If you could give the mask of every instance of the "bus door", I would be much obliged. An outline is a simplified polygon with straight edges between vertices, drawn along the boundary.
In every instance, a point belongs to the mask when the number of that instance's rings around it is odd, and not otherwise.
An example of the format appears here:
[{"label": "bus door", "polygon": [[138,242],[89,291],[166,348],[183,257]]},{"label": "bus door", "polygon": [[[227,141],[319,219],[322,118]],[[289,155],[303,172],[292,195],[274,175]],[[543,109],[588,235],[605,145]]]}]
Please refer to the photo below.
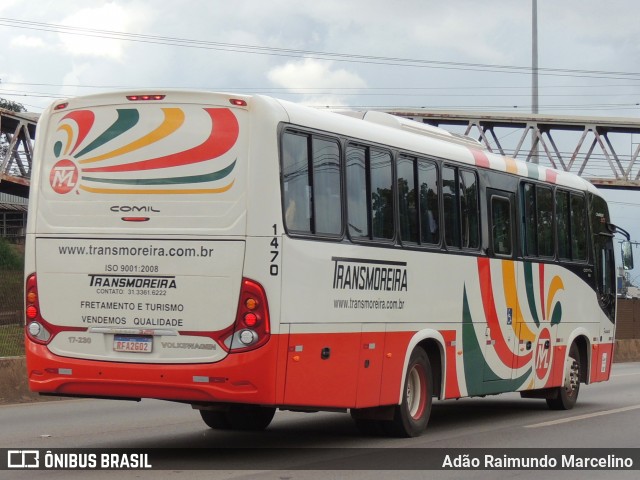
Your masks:
[{"label": "bus door", "polygon": [[[485,333],[485,366],[483,374],[483,382],[490,382],[496,391],[506,390],[500,383],[511,382],[513,363],[517,353],[518,326],[515,322],[519,317],[517,297],[517,281],[515,255],[515,206],[513,193],[494,189],[487,189],[489,236],[489,253],[493,260],[491,260],[492,272],[490,277],[493,287],[493,299],[494,309],[487,312],[487,323]],[[504,295],[499,294],[504,290]]]},{"label": "bus door", "polygon": [[600,324],[600,342],[593,354],[590,381],[601,381],[608,380],[612,361],[615,328],[616,308],[615,263],[614,257],[613,236],[608,226],[609,216],[607,205],[604,200],[597,196],[593,196],[591,210],[591,224],[593,236],[594,258],[596,281],[596,285],[598,292],[599,305],[603,313]]}]

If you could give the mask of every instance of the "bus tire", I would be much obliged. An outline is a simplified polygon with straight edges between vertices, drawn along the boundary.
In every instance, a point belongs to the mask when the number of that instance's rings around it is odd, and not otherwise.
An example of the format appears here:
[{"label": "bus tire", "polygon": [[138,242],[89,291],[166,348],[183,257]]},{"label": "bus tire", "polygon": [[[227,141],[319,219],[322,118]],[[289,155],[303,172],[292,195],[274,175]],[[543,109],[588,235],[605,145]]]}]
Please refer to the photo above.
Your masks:
[{"label": "bus tire", "polygon": [[405,378],[401,404],[395,407],[393,420],[383,423],[388,434],[399,437],[416,437],[422,434],[426,428],[432,407],[433,382],[430,363],[426,353],[421,347],[416,347],[411,355]]},{"label": "bus tire", "polygon": [[200,410],[202,418],[207,425],[212,429],[254,431],[260,431],[266,429],[271,422],[275,414],[275,408],[249,405],[232,405],[225,411],[216,411]]},{"label": "bus tire", "polygon": [[553,410],[569,410],[573,408],[577,401],[580,387],[580,353],[576,343],[572,343],[565,364],[563,380],[563,384],[555,389],[554,395],[550,398],[546,399],[548,407]]},{"label": "bus tire", "polygon": [[199,410],[201,416],[203,420],[207,426],[213,429],[226,430],[230,429],[231,427],[226,411],[221,411]]}]

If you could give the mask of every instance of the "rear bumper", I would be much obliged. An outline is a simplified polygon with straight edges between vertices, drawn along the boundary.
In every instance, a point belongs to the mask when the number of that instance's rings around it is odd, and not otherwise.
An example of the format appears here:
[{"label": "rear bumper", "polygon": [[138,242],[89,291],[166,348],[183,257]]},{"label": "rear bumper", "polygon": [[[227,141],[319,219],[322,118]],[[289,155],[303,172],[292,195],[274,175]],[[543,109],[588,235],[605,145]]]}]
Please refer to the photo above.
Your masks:
[{"label": "rear bumper", "polygon": [[50,352],[47,347],[27,340],[26,344],[29,387],[34,392],[62,395],[138,399],[149,398],[190,402],[243,403],[273,405],[276,401],[277,354],[279,339],[277,335],[273,335],[265,346],[250,352],[229,355],[221,361],[213,364],[138,364],[76,359],[58,356]]}]

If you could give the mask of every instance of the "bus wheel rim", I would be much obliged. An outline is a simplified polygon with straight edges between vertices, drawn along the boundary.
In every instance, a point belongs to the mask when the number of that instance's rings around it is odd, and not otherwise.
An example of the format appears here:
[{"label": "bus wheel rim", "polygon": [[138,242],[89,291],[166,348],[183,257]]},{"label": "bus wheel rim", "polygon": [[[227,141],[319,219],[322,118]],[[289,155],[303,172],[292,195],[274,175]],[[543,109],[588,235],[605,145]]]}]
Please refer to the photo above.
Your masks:
[{"label": "bus wheel rim", "polygon": [[418,365],[414,365],[409,374],[407,380],[407,389],[406,394],[407,406],[409,414],[414,420],[418,420],[423,416],[426,406],[427,397],[426,386],[426,377],[424,369]]}]

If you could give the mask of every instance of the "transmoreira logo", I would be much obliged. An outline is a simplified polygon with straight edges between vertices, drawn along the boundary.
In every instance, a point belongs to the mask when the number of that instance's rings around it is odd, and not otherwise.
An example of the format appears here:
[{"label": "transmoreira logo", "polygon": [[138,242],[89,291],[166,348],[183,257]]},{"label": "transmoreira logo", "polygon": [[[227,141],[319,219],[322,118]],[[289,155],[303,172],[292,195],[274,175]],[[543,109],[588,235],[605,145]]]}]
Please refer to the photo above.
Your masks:
[{"label": "transmoreira logo", "polygon": [[79,174],[78,169],[74,163],[66,158],[56,163],[51,170],[49,178],[52,189],[57,193],[64,194],[68,193],[74,189],[78,182],[78,178]]}]

